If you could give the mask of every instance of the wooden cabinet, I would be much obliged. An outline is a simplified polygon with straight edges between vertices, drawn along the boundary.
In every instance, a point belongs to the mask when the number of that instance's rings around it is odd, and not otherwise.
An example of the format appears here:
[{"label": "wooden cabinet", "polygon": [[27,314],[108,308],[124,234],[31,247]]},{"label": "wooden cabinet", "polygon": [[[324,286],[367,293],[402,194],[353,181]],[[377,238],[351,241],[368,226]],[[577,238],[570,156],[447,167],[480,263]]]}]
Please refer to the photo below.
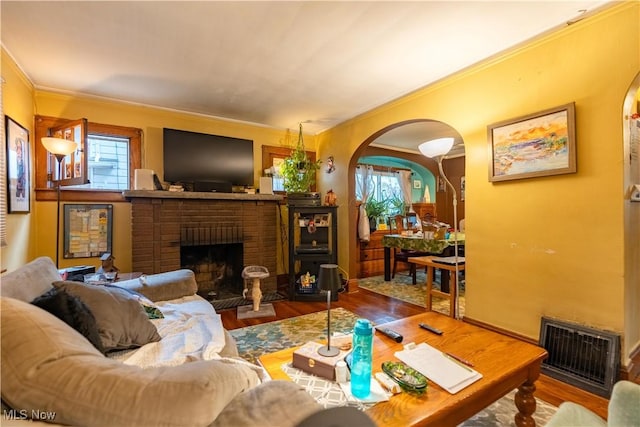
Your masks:
[{"label": "wooden cabinet", "polygon": [[386,230],[384,231],[376,231],[371,233],[369,242],[359,242],[359,277],[370,277],[384,274],[384,249],[382,245],[382,236],[392,233]]},{"label": "wooden cabinet", "polygon": [[413,208],[417,215],[423,220],[430,214],[434,219],[437,218],[436,203],[413,203]]},{"label": "wooden cabinet", "polygon": [[[321,301],[326,300],[326,293],[321,293],[317,288],[315,281],[321,264],[337,264],[337,206],[297,206],[289,205],[288,209],[289,229],[289,296],[291,300],[306,301]],[[335,291],[332,295],[332,300],[337,300],[339,294]],[[307,275],[312,279],[311,284],[304,281]]]}]

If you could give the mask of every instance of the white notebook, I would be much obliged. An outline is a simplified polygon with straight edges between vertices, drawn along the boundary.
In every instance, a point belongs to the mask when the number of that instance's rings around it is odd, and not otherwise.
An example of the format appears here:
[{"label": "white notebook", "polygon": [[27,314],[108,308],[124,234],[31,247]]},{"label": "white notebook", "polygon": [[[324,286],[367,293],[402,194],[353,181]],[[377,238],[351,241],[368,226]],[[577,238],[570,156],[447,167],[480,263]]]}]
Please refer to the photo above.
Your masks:
[{"label": "white notebook", "polygon": [[456,393],[469,385],[482,378],[482,374],[467,366],[455,361],[441,351],[434,348],[425,343],[421,343],[411,350],[406,349],[395,353],[396,357],[411,367],[424,375],[429,379],[452,394]]}]

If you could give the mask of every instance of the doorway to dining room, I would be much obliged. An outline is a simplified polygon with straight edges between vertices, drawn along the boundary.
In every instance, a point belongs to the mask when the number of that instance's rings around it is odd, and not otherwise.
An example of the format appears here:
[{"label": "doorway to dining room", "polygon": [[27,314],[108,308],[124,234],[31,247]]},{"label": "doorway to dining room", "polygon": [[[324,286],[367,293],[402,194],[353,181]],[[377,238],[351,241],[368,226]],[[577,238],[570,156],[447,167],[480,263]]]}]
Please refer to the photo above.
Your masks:
[{"label": "doorway to dining room", "polygon": [[[384,274],[384,252],[381,243],[382,235],[389,234],[393,224],[388,218],[370,226],[368,236],[360,221],[364,216],[368,216],[366,208],[369,195],[383,200],[389,197],[388,189],[375,186],[383,182],[376,174],[400,175],[399,171],[408,171],[408,183],[403,183],[408,190],[404,193],[407,212],[417,212],[419,217],[433,210],[433,219],[454,228],[454,212],[453,203],[454,194],[442,178],[436,161],[421,154],[418,147],[423,142],[437,138],[450,137],[454,139],[453,147],[442,161],[443,171],[455,190],[457,206],[457,223],[455,227],[459,230],[460,220],[465,219],[465,169],[466,161],[463,141],[459,133],[446,123],[427,119],[416,119],[393,124],[379,130],[366,139],[354,153],[350,159],[348,176],[349,182],[348,191],[356,200],[354,211],[349,213],[349,227],[355,237],[349,244],[351,253],[360,253],[351,260],[350,270],[356,272],[358,278],[375,277]],[[358,171],[367,168],[371,172],[369,177]],[[369,188],[364,188],[363,183],[368,183]],[[408,263],[401,268],[408,269]]]}]

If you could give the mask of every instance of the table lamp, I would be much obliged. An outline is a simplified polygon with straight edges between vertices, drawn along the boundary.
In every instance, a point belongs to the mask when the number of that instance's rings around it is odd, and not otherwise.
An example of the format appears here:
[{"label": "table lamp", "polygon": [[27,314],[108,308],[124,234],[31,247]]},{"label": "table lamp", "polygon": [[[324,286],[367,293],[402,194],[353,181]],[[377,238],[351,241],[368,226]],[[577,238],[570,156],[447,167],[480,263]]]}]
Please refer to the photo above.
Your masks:
[{"label": "table lamp", "polygon": [[453,194],[454,230],[454,249],[456,296],[454,311],[454,317],[458,319],[459,278],[458,257],[458,231],[457,208],[457,194],[455,188],[445,175],[442,165],[443,157],[453,148],[454,138],[450,137],[445,137],[424,142],[418,146],[420,152],[426,157],[435,158],[438,164],[439,171],[442,178],[451,189]]},{"label": "table lamp", "polygon": [[62,160],[68,155],[77,149],[77,143],[73,141],[59,138],[47,137],[43,137],[41,141],[46,150],[50,153],[54,155],[57,161],[58,169],[57,179],[50,179],[56,182],[57,194],[57,204],[56,227],[56,267],[59,267],[59,241],[60,235],[59,231],[60,217],[60,183],[63,179],[62,168]]},{"label": "table lamp", "polygon": [[330,315],[331,292],[336,292],[340,289],[341,283],[337,264],[321,264],[320,267],[317,282],[320,290],[327,291],[327,345],[319,347],[318,352],[321,356],[332,357],[339,354],[339,349],[335,347],[331,347],[331,332],[330,328],[331,324]]}]

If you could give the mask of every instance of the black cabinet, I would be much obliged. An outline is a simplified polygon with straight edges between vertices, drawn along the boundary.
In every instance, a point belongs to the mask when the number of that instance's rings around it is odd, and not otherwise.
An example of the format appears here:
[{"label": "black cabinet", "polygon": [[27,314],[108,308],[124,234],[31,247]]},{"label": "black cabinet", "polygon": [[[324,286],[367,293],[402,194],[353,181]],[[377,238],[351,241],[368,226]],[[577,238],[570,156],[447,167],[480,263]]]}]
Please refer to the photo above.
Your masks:
[{"label": "black cabinet", "polygon": [[[320,291],[317,286],[316,279],[321,264],[337,264],[337,206],[300,206],[288,205],[289,235],[289,296],[290,300],[307,301],[319,301],[326,300],[326,293]],[[338,299],[338,292],[333,292],[332,297],[333,302]]]}]

